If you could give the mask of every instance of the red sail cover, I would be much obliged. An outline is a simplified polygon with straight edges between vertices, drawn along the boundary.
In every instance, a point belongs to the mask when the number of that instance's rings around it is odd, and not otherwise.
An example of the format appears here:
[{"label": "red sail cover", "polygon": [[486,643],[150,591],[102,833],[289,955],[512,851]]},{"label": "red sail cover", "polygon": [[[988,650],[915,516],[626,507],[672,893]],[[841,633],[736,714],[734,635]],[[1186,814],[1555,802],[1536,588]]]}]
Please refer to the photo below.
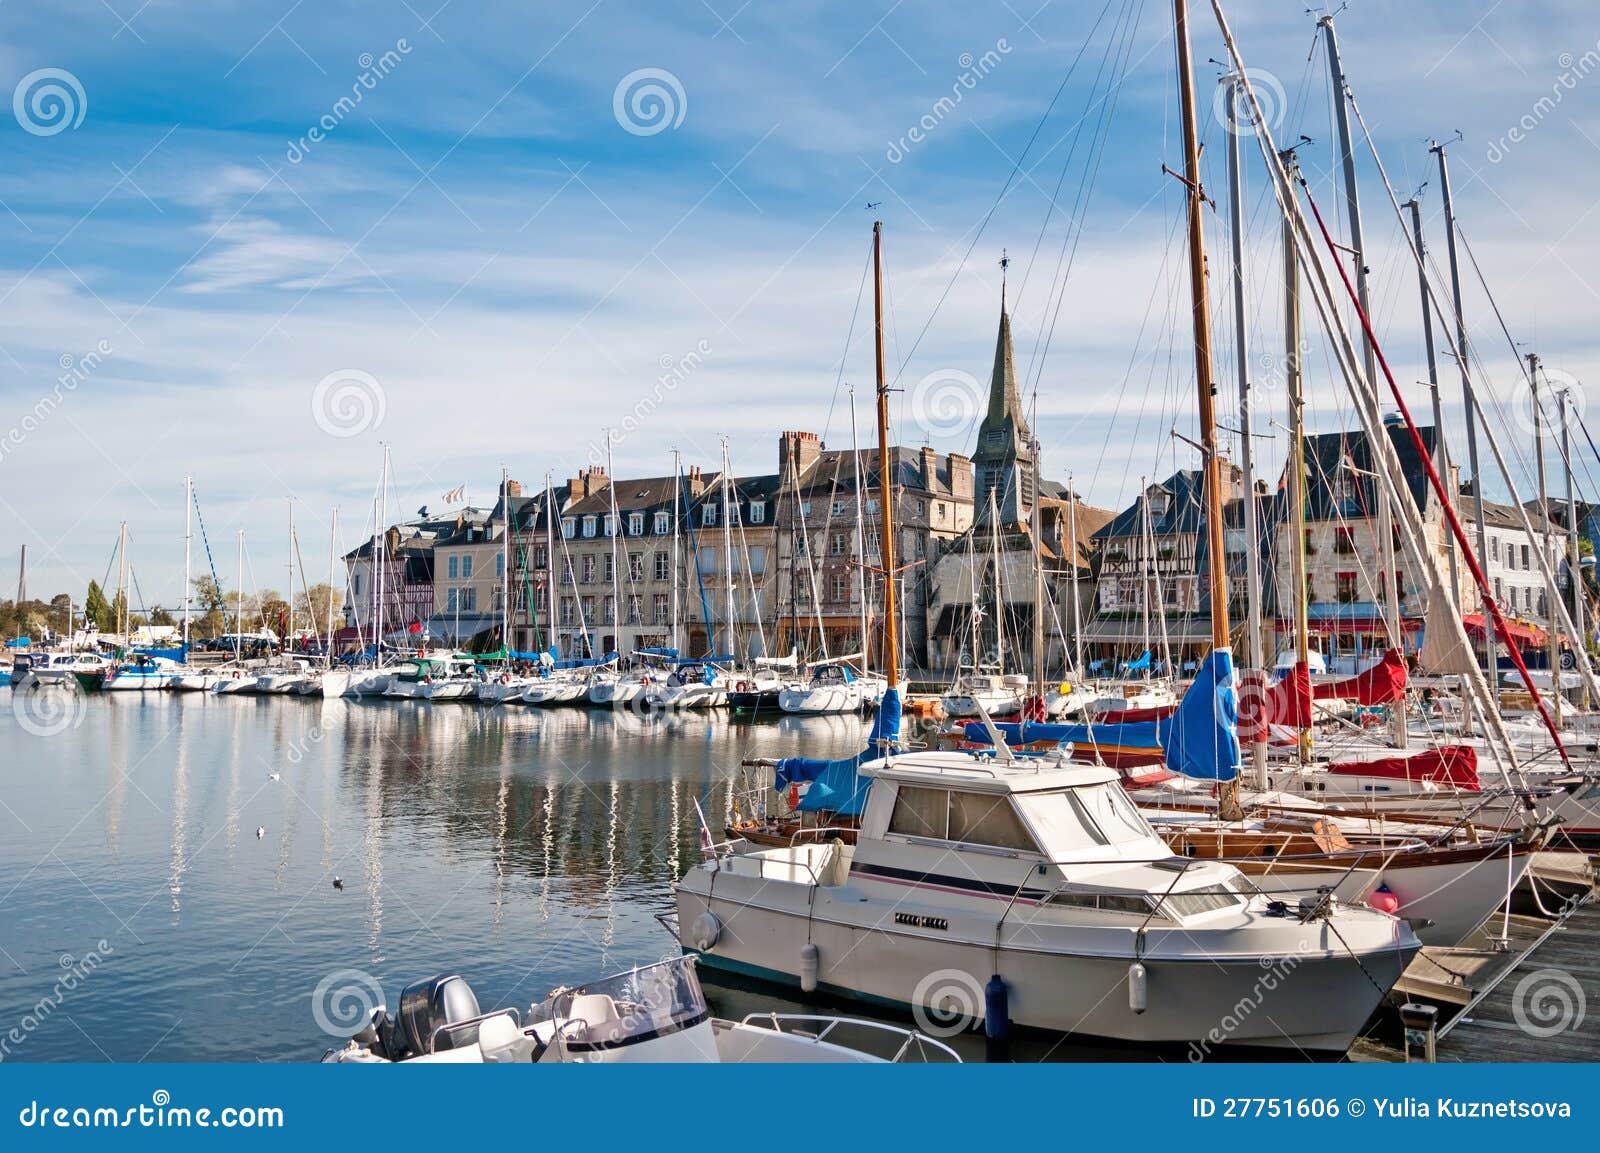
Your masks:
[{"label": "red sail cover", "polygon": [[1238,700],[1238,725],[1241,742],[1248,743],[1272,739],[1272,727],[1309,728],[1312,720],[1312,701],[1309,669],[1303,664],[1298,664],[1278,682],[1270,682],[1268,675],[1260,670],[1241,670]]},{"label": "red sail cover", "polygon": [[1356,676],[1335,682],[1322,683],[1314,686],[1315,699],[1342,698],[1353,698],[1361,705],[1385,704],[1401,700],[1408,680],[1408,670],[1403,656],[1397,649],[1389,649],[1379,664]]},{"label": "red sail cover", "polygon": [[1395,757],[1376,760],[1330,764],[1329,771],[1335,774],[1368,776],[1386,779],[1432,782],[1475,791],[1481,787],[1477,770],[1478,760],[1476,750],[1469,746],[1442,746],[1408,757]]}]

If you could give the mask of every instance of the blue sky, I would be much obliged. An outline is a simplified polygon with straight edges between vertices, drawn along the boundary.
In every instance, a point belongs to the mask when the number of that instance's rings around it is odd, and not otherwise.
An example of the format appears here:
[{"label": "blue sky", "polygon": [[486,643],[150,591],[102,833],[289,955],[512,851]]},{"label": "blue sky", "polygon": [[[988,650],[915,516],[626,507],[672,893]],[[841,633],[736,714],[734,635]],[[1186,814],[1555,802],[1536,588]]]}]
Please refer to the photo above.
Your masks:
[{"label": "blue sky", "polygon": [[[751,3],[471,5],[462,0],[333,3],[88,0],[0,8],[0,90],[17,96],[0,129],[0,555],[30,545],[30,592],[42,596],[100,579],[124,518],[145,603],[176,603],[182,581],[182,475],[193,473],[220,570],[231,584],[234,531],[245,528],[255,587],[283,588],[288,502],[294,497],[308,576],[325,573],[329,511],[337,504],[346,547],[368,519],[384,441],[393,447],[396,513],[430,504],[463,482],[475,503],[491,502],[502,464],[529,487],[573,473],[641,401],[614,450],[618,474],[665,473],[673,447],[711,468],[726,436],[736,469],[770,472],[780,428],[808,428],[848,443],[841,379],[870,398],[869,294],[848,343],[874,216],[885,220],[897,440],[969,452],[997,322],[1001,248],[1008,251],[1019,373],[1035,385],[1048,470],[1103,505],[1125,504],[1140,477],[1194,464],[1180,433],[1193,425],[1179,189],[1160,165],[1181,166],[1167,3]],[[1438,191],[1426,142],[1449,137],[1458,216],[1514,336],[1576,383],[1597,379],[1594,194],[1600,167],[1600,81],[1584,60],[1600,39],[1600,15],[1585,3],[1359,3],[1337,17],[1350,79],[1402,198],[1421,184],[1430,242],[1443,260]],[[1313,196],[1334,210],[1327,72],[1302,2],[1234,4],[1229,16],[1285,141],[1304,133]],[[1376,323],[1413,405],[1426,408],[1416,283],[1374,166],[1361,164]],[[1207,4],[1193,10],[1207,178],[1219,381],[1233,381],[1221,127],[1212,110],[1221,49]],[[1246,153],[1251,362],[1265,364],[1281,342],[1275,220],[1258,159]],[[1513,358],[1474,280],[1466,293],[1471,335],[1516,430]],[[1317,428],[1349,426],[1314,333],[1309,362]],[[1273,477],[1283,441],[1266,411],[1257,422]],[[1457,385],[1446,369],[1448,420],[1459,414]],[[663,366],[692,365],[662,390]]]}]

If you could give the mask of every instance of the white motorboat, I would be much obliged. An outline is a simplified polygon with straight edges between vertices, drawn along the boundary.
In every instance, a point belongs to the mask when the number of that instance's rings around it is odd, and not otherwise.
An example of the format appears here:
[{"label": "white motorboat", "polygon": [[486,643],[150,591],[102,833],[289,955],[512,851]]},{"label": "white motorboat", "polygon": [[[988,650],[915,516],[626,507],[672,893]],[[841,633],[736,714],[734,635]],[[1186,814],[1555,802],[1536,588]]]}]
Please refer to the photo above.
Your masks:
[{"label": "white motorboat", "polygon": [[1122,712],[1165,709],[1177,706],[1179,697],[1170,682],[1159,680],[1140,680],[1110,684],[1091,706],[1096,717],[1102,718]]},{"label": "white motorboat", "polygon": [[964,753],[921,752],[868,761],[859,770],[871,783],[855,844],[809,842],[762,850],[737,841],[686,872],[676,889],[680,943],[710,965],[812,991],[946,1011],[953,992],[974,1021],[1002,996],[1016,1025],[1135,1041],[1254,1045],[1343,1052],[1421,946],[1412,930],[1393,916],[1319,897],[1295,906],[1260,895],[1232,865],[1174,856],[1118,787],[1116,772],[1051,757],[1009,761]]},{"label": "white motorboat", "polygon": [[1028,678],[1020,674],[989,673],[973,670],[962,673],[951,691],[942,697],[942,704],[946,715],[953,718],[978,717],[981,710],[991,716],[1007,715],[1020,712],[1028,690]]},{"label": "white motorboat", "polygon": [[584,679],[561,672],[555,672],[544,676],[535,678],[518,699],[521,703],[536,706],[550,706],[573,703],[587,698],[588,687]]},{"label": "white motorboat", "polygon": [[234,666],[217,668],[211,675],[214,679],[210,687],[212,693],[218,695],[247,695],[255,693],[259,674],[258,670]]},{"label": "white motorboat", "polygon": [[26,673],[21,680],[14,680],[13,684],[32,685],[63,684],[87,689],[97,687],[112,673],[114,662],[96,653],[78,652],[34,652],[28,655],[25,663],[19,660],[13,667],[21,663]]},{"label": "white motorboat", "polygon": [[297,691],[298,687],[311,676],[311,667],[309,662],[303,659],[294,659],[286,664],[262,670],[257,677],[255,692],[265,695],[280,695]]},{"label": "white motorboat", "polygon": [[[737,1022],[712,1017],[690,957],[676,957],[572,989],[556,989],[525,1017],[515,1008],[482,1013],[475,995],[460,976],[437,977],[408,986],[401,994],[396,1019],[379,1007],[366,1027],[341,1048],[323,1054],[323,1063],[804,1063],[959,1062],[960,1058],[946,1045],[919,1032],[877,1022],[794,1014],[753,1014]],[[878,1039],[887,1056],[842,1043],[845,1034]]]}]

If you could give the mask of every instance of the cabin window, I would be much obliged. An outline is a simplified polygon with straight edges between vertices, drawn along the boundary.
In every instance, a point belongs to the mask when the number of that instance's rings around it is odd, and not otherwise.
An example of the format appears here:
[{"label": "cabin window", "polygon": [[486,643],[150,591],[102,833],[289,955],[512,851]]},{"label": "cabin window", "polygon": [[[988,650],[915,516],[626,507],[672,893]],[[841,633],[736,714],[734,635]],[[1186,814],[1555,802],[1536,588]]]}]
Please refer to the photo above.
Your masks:
[{"label": "cabin window", "polygon": [[948,795],[945,791],[902,785],[898,789],[887,832],[896,834],[937,839],[947,839],[949,810]]},{"label": "cabin window", "polygon": [[1074,791],[1075,798],[1082,802],[1089,816],[1109,843],[1114,844],[1143,839],[1152,835],[1152,831],[1135,807],[1122,792],[1119,786],[1102,786]]},{"label": "cabin window", "polygon": [[950,797],[949,840],[960,842],[1035,852],[1038,848],[1018,817],[1007,795],[980,794],[953,792]]},{"label": "cabin window", "polygon": [[1108,841],[1091,819],[1076,789],[1028,793],[1018,796],[1018,802],[1024,816],[1045,847],[1046,853],[1052,856],[1104,846]]},{"label": "cabin window", "polygon": [[1244,899],[1240,894],[1218,888],[1169,894],[1161,902],[1161,908],[1179,918],[1187,918],[1224,909],[1237,907]]}]

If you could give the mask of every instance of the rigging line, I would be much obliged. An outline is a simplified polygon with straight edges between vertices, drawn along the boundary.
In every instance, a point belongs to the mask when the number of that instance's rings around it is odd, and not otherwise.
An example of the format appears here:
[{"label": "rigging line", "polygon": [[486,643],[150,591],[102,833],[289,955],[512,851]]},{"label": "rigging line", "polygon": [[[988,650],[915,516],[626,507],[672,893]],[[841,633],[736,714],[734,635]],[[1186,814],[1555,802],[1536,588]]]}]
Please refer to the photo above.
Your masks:
[{"label": "rigging line", "polygon": [[[1021,153],[1015,161],[1002,188],[980,221],[972,240],[935,304],[933,309],[907,354],[902,366],[914,356],[994,214],[1011,189],[1022,166],[1092,40],[1094,30],[1109,9],[1111,0],[1107,0],[1106,6],[1089,34],[1079,48],[1045,110],[1041,116]],[[897,384],[900,378],[898,374],[891,383]]]},{"label": "rigging line", "polygon": [[[1091,156],[1080,181],[1074,204],[1074,215],[1079,218],[1078,228],[1064,232],[1061,252],[1058,256],[1056,286],[1056,304],[1046,333],[1036,334],[1035,350],[1037,363],[1032,388],[1035,401],[1046,361],[1065,299],[1067,283],[1073,270],[1083,234],[1082,217],[1086,214],[1103,160],[1122,85],[1120,80],[1115,87],[1109,101],[1102,104],[1100,120],[1091,138],[1090,151]],[[1125,81],[1127,64],[1143,10],[1142,0],[1129,25],[1120,70]]]},{"label": "rigging line", "polygon": [[853,335],[858,317],[865,286],[872,263],[873,245],[869,243],[856,298],[851,317],[844,349],[841,355],[837,372],[835,386],[822,433],[824,441],[831,427],[831,421],[836,407],[845,367],[853,340]]},{"label": "rigging line", "polygon": [[[1059,200],[1059,194],[1082,139],[1082,133],[1072,132],[1072,142],[1064,159],[1038,231],[1033,249],[1017,290],[1014,309],[1020,311],[1033,268],[1052,216]],[[1085,95],[1086,101],[1091,101],[1097,92],[1117,35],[1117,31],[1129,6],[1126,2],[1107,38],[1105,50],[1095,77]],[[1087,109],[1079,118],[1079,123],[1089,115]],[[1067,224],[1070,230],[1072,222],[1070,216]]]}]

